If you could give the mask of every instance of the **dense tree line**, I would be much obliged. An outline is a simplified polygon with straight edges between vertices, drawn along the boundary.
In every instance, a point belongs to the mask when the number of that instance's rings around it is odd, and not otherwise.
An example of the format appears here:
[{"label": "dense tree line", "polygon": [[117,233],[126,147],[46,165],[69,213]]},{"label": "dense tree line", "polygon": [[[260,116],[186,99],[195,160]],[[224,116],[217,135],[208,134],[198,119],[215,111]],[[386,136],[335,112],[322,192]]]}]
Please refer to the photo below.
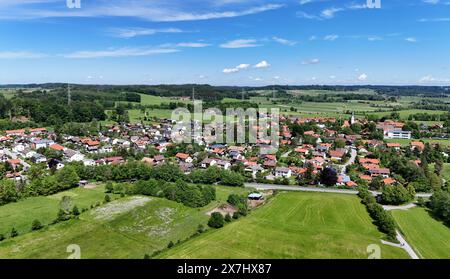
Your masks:
[{"label": "dense tree line", "polygon": [[132,193],[158,197],[164,197],[170,200],[178,202],[190,207],[201,207],[205,206],[216,199],[216,193],[214,187],[206,185],[191,185],[180,179],[174,183],[164,182],[154,179],[148,180],[141,180],[134,184]]},{"label": "dense tree line", "polygon": [[18,201],[19,199],[34,196],[45,195],[43,196],[49,195],[78,186],[79,178],[74,168],[69,166],[57,171],[51,175],[44,175],[43,170],[36,166],[34,166],[30,171],[29,176],[32,182],[26,184],[8,179],[0,180],[0,205]]},{"label": "dense tree line", "polygon": [[379,230],[387,235],[389,239],[394,240],[396,239],[396,225],[395,221],[390,213],[384,210],[382,206],[377,203],[376,200],[368,190],[367,188],[360,188],[358,195],[361,199],[363,204],[365,205],[368,212],[374,221],[374,223],[378,228]]},{"label": "dense tree line", "polygon": [[450,226],[450,192],[449,192],[445,190],[441,190],[434,193],[435,194],[431,197],[429,205],[433,213],[433,214],[444,221],[447,226]]}]

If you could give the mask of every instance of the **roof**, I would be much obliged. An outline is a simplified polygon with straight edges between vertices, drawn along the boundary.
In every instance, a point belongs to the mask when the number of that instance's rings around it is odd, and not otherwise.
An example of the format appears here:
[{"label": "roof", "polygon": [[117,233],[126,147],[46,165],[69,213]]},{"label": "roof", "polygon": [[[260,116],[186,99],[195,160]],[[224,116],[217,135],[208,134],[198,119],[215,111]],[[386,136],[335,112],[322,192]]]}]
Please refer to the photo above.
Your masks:
[{"label": "roof", "polygon": [[48,147],[50,148],[57,151],[63,151],[64,149],[64,147],[58,144],[53,144]]},{"label": "roof", "polygon": [[333,151],[329,151],[330,156],[333,157],[342,158],[345,154],[346,153],[342,150],[331,150]]},{"label": "roof", "polygon": [[400,147],[401,147],[401,144],[399,143],[387,143],[387,147],[391,148]]},{"label": "roof", "polygon": [[390,185],[395,183],[396,181],[395,179],[391,178],[387,178],[383,180],[384,184],[386,185]]},{"label": "roof", "polygon": [[8,130],[7,129],[6,134],[21,134],[25,133],[25,129],[19,129],[17,130]]},{"label": "roof", "polygon": [[184,160],[190,157],[190,155],[185,153],[177,153],[176,156],[176,158],[182,159]]}]

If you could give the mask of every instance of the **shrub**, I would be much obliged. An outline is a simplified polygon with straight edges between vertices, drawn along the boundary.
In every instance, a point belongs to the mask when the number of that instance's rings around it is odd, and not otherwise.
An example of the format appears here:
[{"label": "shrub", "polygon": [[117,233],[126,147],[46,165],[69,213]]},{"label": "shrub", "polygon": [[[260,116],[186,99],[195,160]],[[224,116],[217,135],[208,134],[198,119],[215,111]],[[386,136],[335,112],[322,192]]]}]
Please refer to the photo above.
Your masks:
[{"label": "shrub", "polygon": [[173,247],[174,245],[173,241],[170,241],[168,244],[167,248],[169,248],[169,249]]},{"label": "shrub", "polygon": [[206,230],[205,229],[203,224],[199,224],[197,230],[198,233],[202,233]]},{"label": "shrub", "polygon": [[32,231],[40,230],[43,227],[40,221],[36,219],[32,222],[31,230],[32,228]]},{"label": "shrub", "polygon": [[78,207],[75,205],[72,210],[72,214],[75,216],[81,215],[80,214]]},{"label": "shrub", "polygon": [[228,223],[232,221],[232,219],[230,215],[231,214],[227,214],[224,219],[224,221]]},{"label": "shrub", "polygon": [[114,187],[112,183],[113,182],[108,182],[105,187],[105,193],[112,193],[114,189]]},{"label": "shrub", "polygon": [[111,200],[110,196],[109,195],[105,195],[104,200],[105,203],[109,203]]},{"label": "shrub", "polygon": [[4,240],[5,238],[6,237],[2,234],[0,234],[0,242]]},{"label": "shrub", "polygon": [[13,227],[11,230],[10,235],[11,238],[17,237],[19,234],[17,230]]},{"label": "shrub", "polygon": [[212,213],[210,218],[208,222],[208,226],[212,227],[213,228],[220,228],[224,226],[224,219],[221,213],[215,212],[213,213]]}]

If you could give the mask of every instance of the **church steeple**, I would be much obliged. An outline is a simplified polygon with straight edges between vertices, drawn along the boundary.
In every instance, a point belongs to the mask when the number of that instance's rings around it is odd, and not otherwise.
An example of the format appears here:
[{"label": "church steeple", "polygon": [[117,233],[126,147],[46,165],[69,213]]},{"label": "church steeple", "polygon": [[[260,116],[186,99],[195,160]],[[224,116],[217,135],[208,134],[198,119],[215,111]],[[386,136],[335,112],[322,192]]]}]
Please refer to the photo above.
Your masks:
[{"label": "church steeple", "polygon": [[352,114],[350,122],[351,125],[355,124],[356,120],[355,122],[355,116],[353,111]]}]

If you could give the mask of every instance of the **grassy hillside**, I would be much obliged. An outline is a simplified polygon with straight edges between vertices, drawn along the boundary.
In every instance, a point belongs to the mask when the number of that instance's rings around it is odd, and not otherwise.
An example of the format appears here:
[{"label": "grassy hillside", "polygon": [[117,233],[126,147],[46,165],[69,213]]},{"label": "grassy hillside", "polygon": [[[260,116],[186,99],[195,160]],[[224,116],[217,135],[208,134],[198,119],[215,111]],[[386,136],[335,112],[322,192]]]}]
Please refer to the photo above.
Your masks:
[{"label": "grassy hillside", "polygon": [[178,245],[158,256],[162,258],[368,258],[366,251],[368,245],[373,244],[380,245],[383,258],[404,258],[408,256],[400,249],[382,245],[380,241],[383,235],[377,231],[365,209],[357,197],[335,194],[311,193],[281,193],[265,206],[257,210],[247,217],[234,222],[218,230],[212,230],[183,244]]},{"label": "grassy hillside", "polygon": [[[24,234],[12,239],[8,239],[0,242],[0,258],[67,258],[69,254],[65,251],[69,244],[76,244],[81,246],[81,258],[131,258],[142,259],[145,254],[151,254],[166,247],[170,241],[176,242],[185,239],[195,233],[199,224],[206,225],[209,216],[205,213],[225,201],[230,193],[246,194],[249,190],[243,188],[217,187],[217,200],[206,207],[198,209],[185,207],[181,204],[161,198],[136,196],[119,199],[81,214],[79,218],[47,227],[40,231]],[[19,204],[28,211],[33,210],[28,203]],[[28,217],[18,211],[16,218],[24,219]],[[57,211],[49,213],[52,221]]]},{"label": "grassy hillside", "polygon": [[76,205],[80,210],[83,208],[87,208],[96,203],[104,201],[104,186],[100,186],[94,189],[88,189],[78,188],[45,197],[44,196],[28,198],[15,203],[11,203],[0,207],[0,234],[7,235],[14,226],[20,234],[22,234],[30,231],[33,220],[38,219],[41,223],[45,225],[51,222],[56,218],[59,208],[59,202],[63,196],[69,196],[73,198],[74,205]]},{"label": "grassy hillside", "polygon": [[435,259],[450,258],[450,228],[446,227],[443,223],[436,220],[430,216],[426,209],[422,208],[415,208],[407,211],[393,211],[393,215],[403,233],[410,244],[418,253],[422,257],[428,259]]}]

